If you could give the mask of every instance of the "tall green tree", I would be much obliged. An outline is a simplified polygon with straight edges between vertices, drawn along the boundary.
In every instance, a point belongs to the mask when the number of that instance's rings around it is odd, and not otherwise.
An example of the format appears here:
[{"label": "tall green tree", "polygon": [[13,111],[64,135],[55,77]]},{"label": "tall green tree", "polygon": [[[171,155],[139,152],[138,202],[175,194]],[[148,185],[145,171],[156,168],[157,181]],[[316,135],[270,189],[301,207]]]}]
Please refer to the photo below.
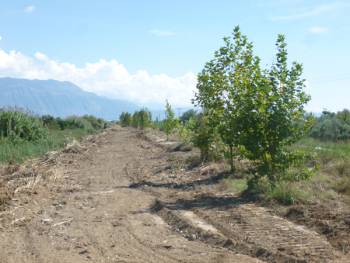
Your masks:
[{"label": "tall green tree", "polygon": [[239,27],[235,27],[231,36],[224,38],[224,46],[215,52],[214,59],[208,62],[198,77],[197,92],[194,101],[208,113],[209,125],[216,127],[223,141],[227,146],[230,158],[231,170],[234,171],[233,155],[236,153],[257,163],[257,177],[267,175],[271,182],[275,182],[280,179],[279,175],[293,163],[295,156],[287,151],[286,147],[297,140],[304,134],[308,127],[305,117],[304,106],[310,98],[303,92],[302,65],[294,62],[289,69],[287,61],[287,53],[285,39],[283,35],[278,36],[276,44],[277,48],[276,61],[270,69],[261,69],[260,58],[253,54],[253,44],[248,41],[247,37],[241,34]]},{"label": "tall green tree", "polygon": [[247,110],[250,106],[248,100],[252,92],[252,86],[254,86],[261,75],[259,63],[259,58],[253,55],[253,45],[248,41],[247,37],[241,34],[239,27],[235,27],[231,37],[224,37],[224,46],[215,52],[214,59],[205,64],[203,71],[198,76],[197,92],[195,100],[204,110],[207,113],[209,120],[208,126],[216,127],[223,141],[228,148],[231,170],[233,173],[234,169],[233,156],[234,158],[234,148],[241,144],[242,135],[241,132],[242,119],[246,122],[254,122],[254,119],[250,119],[246,118]]}]

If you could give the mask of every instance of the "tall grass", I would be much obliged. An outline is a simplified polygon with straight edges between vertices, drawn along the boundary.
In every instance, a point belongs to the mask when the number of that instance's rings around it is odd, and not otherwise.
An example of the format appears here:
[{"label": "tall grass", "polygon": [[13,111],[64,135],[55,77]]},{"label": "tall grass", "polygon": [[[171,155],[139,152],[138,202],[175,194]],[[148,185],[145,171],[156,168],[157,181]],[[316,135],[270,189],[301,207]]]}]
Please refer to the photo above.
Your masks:
[{"label": "tall grass", "polygon": [[[280,182],[273,188],[267,186],[262,179],[256,187],[259,194],[259,198],[266,201],[273,201],[285,205],[290,205],[296,203],[321,202],[326,202],[332,199],[338,199],[347,200],[350,196],[350,142],[327,142],[309,138],[305,138],[292,146],[293,150],[302,151],[309,154],[314,159],[308,160],[317,164],[318,169],[316,169],[315,173],[309,180],[296,182]],[[241,179],[229,178],[226,182],[227,187],[234,193],[244,193],[247,188],[246,179]],[[249,178],[250,174],[245,174],[245,178]]]},{"label": "tall grass", "polygon": [[46,137],[46,129],[44,129],[43,125],[40,119],[25,112],[18,110],[10,111],[12,110],[0,110],[0,136],[3,138],[7,138],[13,141],[16,140],[20,140],[33,141],[42,139]]},{"label": "tall grass", "polygon": [[19,163],[30,157],[37,157],[49,151],[63,147],[66,143],[73,139],[79,139],[88,134],[94,133],[108,126],[104,120],[96,118],[93,116],[86,116],[78,117],[74,116],[64,119],[47,116],[37,117],[20,110],[8,110],[0,109],[0,163]]},{"label": "tall grass", "polygon": [[49,151],[57,150],[58,149],[64,147],[67,143],[73,139],[77,139],[77,140],[90,133],[85,130],[81,129],[69,129],[67,130],[49,130],[47,137],[36,141],[28,141],[14,142],[8,138],[4,138],[0,139],[0,163],[20,163],[29,158],[37,157],[42,155]]}]

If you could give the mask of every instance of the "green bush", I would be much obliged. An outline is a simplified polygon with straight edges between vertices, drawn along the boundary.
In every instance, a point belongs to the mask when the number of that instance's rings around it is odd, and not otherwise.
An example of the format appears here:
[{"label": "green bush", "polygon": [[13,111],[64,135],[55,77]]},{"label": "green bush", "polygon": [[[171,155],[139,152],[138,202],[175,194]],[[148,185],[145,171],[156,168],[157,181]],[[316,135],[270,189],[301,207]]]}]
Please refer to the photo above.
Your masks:
[{"label": "green bush", "polygon": [[42,118],[45,125],[46,126],[51,129],[58,129],[58,128],[62,130],[69,129],[82,129],[91,132],[103,129],[107,127],[107,122],[100,118],[97,118],[91,115],[85,115],[81,117],[75,116],[71,116],[64,119],[58,118],[54,118],[50,116],[43,116]]},{"label": "green bush", "polygon": [[18,110],[0,110],[0,136],[7,138],[13,141],[19,140],[34,141],[47,137],[47,131],[44,127],[42,122],[39,118]]},{"label": "green bush", "polygon": [[59,129],[62,127],[59,125],[58,118],[56,118],[50,115],[43,115],[41,118],[42,121],[44,126],[50,129]]},{"label": "green bush", "polygon": [[93,132],[94,130],[93,125],[87,119],[80,117],[72,116],[70,117],[69,117],[64,120],[65,124],[65,130],[66,128],[73,129],[81,129],[85,130],[89,132]]},{"label": "green bush", "polygon": [[90,115],[84,115],[82,118],[88,121],[92,125],[93,129],[98,130],[99,130],[103,129],[107,127],[107,122],[102,119],[103,118],[98,118],[94,116]]},{"label": "green bush", "polygon": [[43,115],[41,118],[43,125],[49,129],[56,130],[61,129],[59,130],[72,129],[86,129],[90,131],[96,130],[100,130],[106,128],[109,124],[104,120],[91,115],[85,115],[80,117],[76,116],[71,116],[64,119],[63,119],[59,117],[56,118],[52,116],[48,115]]}]

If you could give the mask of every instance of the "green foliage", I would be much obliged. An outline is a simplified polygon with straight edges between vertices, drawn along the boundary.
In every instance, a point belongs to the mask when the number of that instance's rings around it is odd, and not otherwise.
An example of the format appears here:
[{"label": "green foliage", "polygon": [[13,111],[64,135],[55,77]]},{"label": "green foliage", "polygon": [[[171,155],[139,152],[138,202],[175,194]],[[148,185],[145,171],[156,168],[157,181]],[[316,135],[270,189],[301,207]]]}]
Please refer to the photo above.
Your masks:
[{"label": "green foliage", "polygon": [[40,119],[29,114],[18,110],[10,111],[12,110],[0,110],[0,137],[7,138],[13,141],[21,140],[30,141],[35,141],[46,137],[46,130],[43,125]]},{"label": "green foliage", "polygon": [[99,130],[106,128],[107,124],[104,120],[90,115],[85,115],[81,117],[77,116],[72,116],[68,117],[65,119],[57,118],[56,121],[61,130],[70,129],[81,129],[85,130],[90,133]]},{"label": "green foliage", "polygon": [[153,121],[152,126],[152,127],[161,131],[164,131],[163,125],[163,121],[160,121],[158,117]]},{"label": "green foliage", "polygon": [[341,141],[350,140],[350,110],[345,109],[337,113],[333,113],[326,111],[323,112],[321,116],[317,119],[316,124],[312,128],[310,133],[311,137],[326,141]]},{"label": "green foliage", "polygon": [[69,117],[64,120],[65,124],[65,128],[63,129],[81,129],[85,130],[89,132],[92,132],[94,129],[92,125],[87,119],[79,117],[74,116],[70,116],[72,117]]},{"label": "green foliage", "polygon": [[79,139],[88,134],[93,133],[106,127],[107,123],[102,119],[87,115],[80,117],[70,117],[65,119],[57,118],[47,115],[40,117],[36,117],[26,113],[16,110],[0,110],[0,129],[1,133],[0,140],[0,162],[21,162],[29,157],[34,157],[42,155],[48,151],[57,149],[64,146],[70,139]]},{"label": "green foliage", "polygon": [[276,183],[272,184],[270,180],[267,176],[263,176],[254,180],[248,180],[248,186],[247,190],[250,195],[263,200],[268,201],[276,201],[281,204],[286,205],[290,205],[301,202],[304,202],[310,198],[309,195],[311,194],[306,191],[298,188],[294,183],[290,182],[280,181]]},{"label": "green foliage", "polygon": [[191,141],[192,133],[190,129],[189,128],[189,122],[187,122],[183,124],[180,122],[178,122],[176,129],[179,136],[181,140],[182,141],[186,143],[190,143]]},{"label": "green foliage", "polygon": [[59,120],[61,119],[57,118],[56,118],[50,115],[43,115],[42,117],[41,115],[41,120],[44,126],[49,129],[61,129],[61,126]]},{"label": "green foliage", "polygon": [[152,122],[152,116],[150,112],[145,108],[138,111],[134,112],[131,119],[131,125],[135,128],[144,129],[151,126]]},{"label": "green foliage", "polygon": [[276,186],[272,188],[266,193],[265,198],[270,201],[270,200],[274,200],[284,205],[291,205],[302,201],[308,198],[305,198],[307,194],[296,188],[291,186],[289,183],[281,182],[279,182]]},{"label": "green foliage", "polygon": [[119,118],[120,125],[123,127],[126,127],[131,126],[132,122],[132,115],[130,113],[126,112],[122,112]]},{"label": "green foliage", "polygon": [[193,118],[188,121],[188,129],[192,132],[191,137],[191,141],[194,145],[200,149],[201,157],[202,161],[207,161],[215,158],[215,150],[214,143],[218,138],[217,134],[212,126],[209,125],[209,121],[208,116],[204,113],[200,113]]},{"label": "green foliage", "polygon": [[85,115],[81,118],[87,120],[91,125],[94,130],[99,130],[107,128],[107,122],[101,118],[98,118],[92,115]]},{"label": "green foliage", "polygon": [[169,136],[174,130],[177,126],[178,121],[175,117],[175,114],[171,106],[167,100],[166,102],[165,110],[166,116],[166,117],[164,121],[163,122],[163,128],[167,136],[167,141],[169,138]]},{"label": "green foliage", "polygon": [[180,120],[182,124],[186,124],[189,120],[195,118],[197,114],[197,112],[193,109],[191,109],[185,112],[181,115]]},{"label": "green foliage", "polygon": [[56,150],[65,146],[67,142],[73,139],[81,139],[84,135],[90,134],[86,131],[81,129],[66,129],[64,130],[56,129],[54,130],[49,130],[46,137],[35,141],[25,141],[15,142],[8,138],[4,138],[0,139],[0,163],[4,163],[8,162],[15,163],[19,163],[29,158],[37,157],[46,153],[46,152]]},{"label": "green foliage", "polygon": [[43,122],[44,126],[48,128],[49,129],[59,129],[63,130],[68,129],[83,129],[89,131],[87,132],[91,132],[103,129],[107,127],[108,125],[106,121],[100,118],[97,118],[91,115],[85,115],[80,117],[78,116],[71,116],[64,119],[58,118],[49,115],[45,115],[41,117],[41,121]]},{"label": "green foliage", "polygon": [[208,116],[208,126],[218,131],[224,143],[228,146],[232,171],[233,169],[233,158],[236,151],[242,156],[256,162],[257,168],[254,180],[265,175],[273,184],[281,179],[280,175],[298,158],[292,152],[288,152],[286,147],[300,139],[308,129],[310,123],[305,117],[304,106],[310,98],[303,91],[305,81],[301,78],[302,70],[301,64],[293,63],[289,69],[287,61],[287,53],[285,39],[283,35],[278,36],[276,44],[277,49],[276,60],[271,69],[262,69],[260,65],[260,59],[253,54],[253,44],[248,41],[247,37],[241,34],[239,27],[235,27],[231,37],[224,38],[224,46],[215,52],[214,59],[207,63],[202,71],[198,76],[197,93],[194,101],[202,107]]}]

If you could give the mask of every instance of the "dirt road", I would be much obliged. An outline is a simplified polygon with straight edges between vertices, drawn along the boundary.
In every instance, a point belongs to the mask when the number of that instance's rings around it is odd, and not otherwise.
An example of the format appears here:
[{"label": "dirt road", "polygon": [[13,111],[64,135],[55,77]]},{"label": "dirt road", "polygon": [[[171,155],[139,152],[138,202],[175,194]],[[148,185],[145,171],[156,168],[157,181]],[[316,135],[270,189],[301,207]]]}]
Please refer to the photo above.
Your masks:
[{"label": "dirt road", "polygon": [[134,130],[114,127],[102,134],[91,138],[80,144],[73,144],[62,152],[52,153],[4,177],[8,187],[15,191],[13,199],[0,214],[0,262],[173,262],[343,262],[325,238],[312,231],[275,216],[264,208],[229,195],[220,195],[214,183],[221,178],[183,169],[175,157],[184,153],[169,152],[166,148],[159,146],[159,141],[147,140]]}]

